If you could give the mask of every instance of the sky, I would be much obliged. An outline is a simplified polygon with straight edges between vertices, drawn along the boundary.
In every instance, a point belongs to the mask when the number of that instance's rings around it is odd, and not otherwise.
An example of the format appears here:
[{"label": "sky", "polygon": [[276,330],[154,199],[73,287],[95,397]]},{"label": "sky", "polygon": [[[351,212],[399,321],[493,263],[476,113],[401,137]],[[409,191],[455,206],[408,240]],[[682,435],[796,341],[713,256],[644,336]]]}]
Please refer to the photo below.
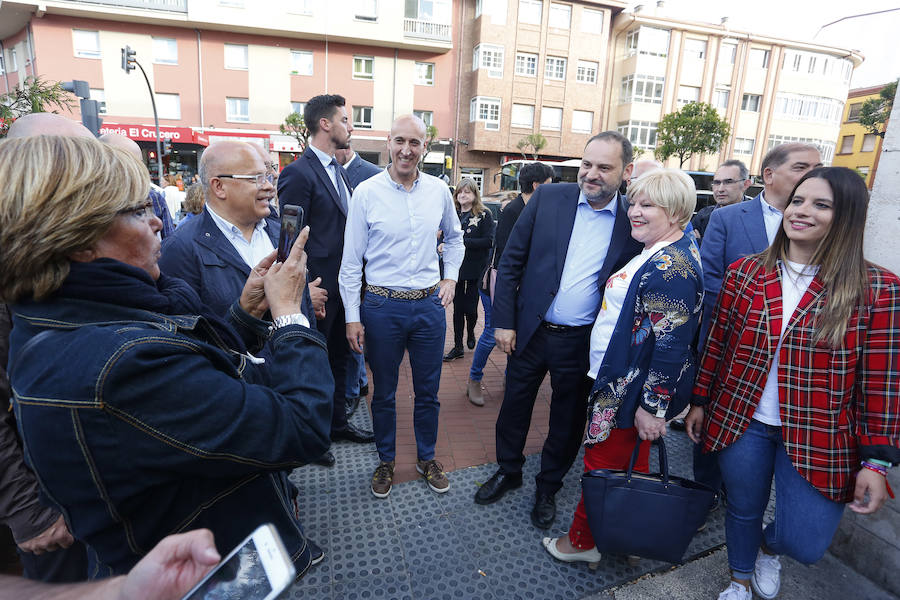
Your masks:
[{"label": "sky", "polygon": [[[863,64],[854,71],[850,88],[867,87],[889,82],[900,77],[900,47],[896,42],[900,26],[900,0],[864,0],[857,2],[830,0],[665,0],[664,13],[672,17],[718,24],[723,16],[729,16],[729,26],[736,30],[776,36],[787,39],[817,43],[860,51],[865,57]],[[629,12],[636,4],[643,4],[648,13],[656,8],[656,0],[631,0],[628,7]],[[845,17],[897,8],[891,12],[848,19],[821,29],[824,25]]]}]

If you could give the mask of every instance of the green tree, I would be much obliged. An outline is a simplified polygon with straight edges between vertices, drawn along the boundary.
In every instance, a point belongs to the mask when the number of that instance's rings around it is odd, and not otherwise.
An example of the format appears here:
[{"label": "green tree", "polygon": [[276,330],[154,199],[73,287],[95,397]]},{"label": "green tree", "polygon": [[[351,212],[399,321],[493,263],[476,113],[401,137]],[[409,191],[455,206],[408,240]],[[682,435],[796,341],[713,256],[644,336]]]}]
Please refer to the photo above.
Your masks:
[{"label": "green tree", "polygon": [[878,97],[867,99],[860,108],[859,119],[859,123],[865,127],[869,132],[882,137],[885,135],[887,121],[890,115],[897,90],[898,81],[895,81],[886,85],[880,92]]},{"label": "green tree", "polygon": [[62,88],[61,83],[57,81],[45,81],[38,77],[28,76],[24,81],[22,85],[5,94],[0,95],[0,138],[5,137],[10,125],[18,118],[27,114],[39,112],[57,112],[61,110],[71,110],[75,104],[75,96]]},{"label": "green tree", "polygon": [[427,125],[426,128],[425,153],[426,154],[431,151],[432,144],[438,139],[439,132],[437,127],[433,125]]},{"label": "green tree", "polygon": [[285,119],[284,123],[279,126],[280,132],[284,135],[288,135],[296,139],[300,148],[300,152],[303,152],[308,145],[309,131],[305,123],[303,115],[296,112],[291,112]]},{"label": "green tree", "polygon": [[693,154],[717,153],[730,134],[730,126],[709,103],[689,102],[679,110],[665,115],[658,124],[656,147],[654,153],[658,160],[663,161],[672,156],[677,156],[680,161],[679,169]]},{"label": "green tree", "polygon": [[517,148],[525,159],[527,160],[526,149],[530,149],[530,153],[533,160],[537,160],[540,150],[544,148],[547,144],[547,140],[541,133],[533,133],[521,139],[517,144]]}]

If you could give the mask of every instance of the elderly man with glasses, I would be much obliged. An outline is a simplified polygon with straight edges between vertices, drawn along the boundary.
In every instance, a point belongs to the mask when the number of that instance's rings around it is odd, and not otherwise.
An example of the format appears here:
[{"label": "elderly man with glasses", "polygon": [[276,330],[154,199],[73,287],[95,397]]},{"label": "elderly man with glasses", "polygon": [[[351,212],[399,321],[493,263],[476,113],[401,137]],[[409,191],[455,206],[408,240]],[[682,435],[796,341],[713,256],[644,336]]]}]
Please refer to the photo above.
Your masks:
[{"label": "elderly man with glasses", "polygon": [[711,214],[715,209],[741,202],[745,199],[744,193],[752,183],[748,168],[741,160],[731,159],[722,163],[715,173],[712,183],[712,190],[715,203],[705,207],[698,211],[691,221],[696,237],[701,239],[706,230]]}]

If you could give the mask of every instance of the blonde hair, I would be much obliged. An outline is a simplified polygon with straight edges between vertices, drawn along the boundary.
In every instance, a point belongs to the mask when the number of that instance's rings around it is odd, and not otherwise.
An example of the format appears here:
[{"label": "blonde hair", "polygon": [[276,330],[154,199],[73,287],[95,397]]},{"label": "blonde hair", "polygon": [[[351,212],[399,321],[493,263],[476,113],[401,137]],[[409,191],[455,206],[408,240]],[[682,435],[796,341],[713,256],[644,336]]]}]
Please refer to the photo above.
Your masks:
[{"label": "blonde hair", "polygon": [[56,136],[33,136],[0,142],[0,233],[0,298],[10,303],[30,296],[39,301],[58,289],[69,272],[70,254],[91,248],[109,231],[119,211],[134,207],[149,196],[149,176],[145,167],[127,151],[91,139]]},{"label": "blonde hair", "polygon": [[199,214],[203,211],[204,203],[203,185],[196,183],[189,186],[186,191],[186,195],[182,205],[184,210],[195,215]]},{"label": "blonde hair", "polygon": [[458,213],[461,209],[461,206],[457,198],[460,192],[467,189],[473,192],[475,198],[472,205],[472,213],[476,216],[481,215],[486,209],[481,199],[477,184],[473,179],[466,177],[459,181],[454,191],[453,196],[454,204]]},{"label": "blonde hair", "polygon": [[663,209],[668,216],[676,218],[683,229],[691,219],[696,205],[696,190],[693,180],[684,172],[674,169],[657,169],[646,172],[628,186],[628,198],[633,198],[641,194],[646,195],[650,201]]}]

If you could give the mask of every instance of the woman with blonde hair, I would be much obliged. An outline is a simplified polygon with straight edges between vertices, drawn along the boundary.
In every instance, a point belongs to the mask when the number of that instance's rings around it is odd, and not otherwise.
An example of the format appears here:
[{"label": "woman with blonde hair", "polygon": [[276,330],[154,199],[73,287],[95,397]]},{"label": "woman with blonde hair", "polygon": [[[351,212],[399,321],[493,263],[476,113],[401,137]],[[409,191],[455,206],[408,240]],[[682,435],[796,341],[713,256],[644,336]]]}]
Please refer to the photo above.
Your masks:
[{"label": "woman with blonde hair", "polygon": [[477,320],[478,288],[479,279],[486,269],[493,241],[495,225],[491,214],[482,203],[476,182],[470,178],[463,178],[456,186],[453,197],[464,236],[465,256],[459,271],[453,307],[454,346],[444,357],[445,362],[463,357],[463,331],[467,331],[467,347],[474,350],[476,340],[474,331]]},{"label": "woman with blonde hair", "polygon": [[202,214],[205,203],[202,184],[196,183],[189,186],[186,191],[186,196],[184,201],[182,207],[186,214],[179,222],[177,226],[180,226],[196,216]]}]

